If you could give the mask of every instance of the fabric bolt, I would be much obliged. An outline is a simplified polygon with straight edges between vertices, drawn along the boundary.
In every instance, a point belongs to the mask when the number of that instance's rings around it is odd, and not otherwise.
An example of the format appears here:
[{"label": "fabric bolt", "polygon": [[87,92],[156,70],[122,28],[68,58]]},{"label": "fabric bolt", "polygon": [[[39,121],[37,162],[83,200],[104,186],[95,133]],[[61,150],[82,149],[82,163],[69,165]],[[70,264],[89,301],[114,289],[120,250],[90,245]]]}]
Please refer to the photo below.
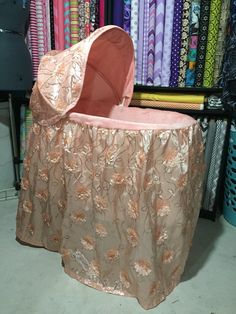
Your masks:
[{"label": "fabric bolt", "polygon": [[79,0],[78,3],[79,19],[79,36],[80,40],[84,40],[82,39],[86,38],[85,23],[85,4],[84,0]]},{"label": "fabric bolt", "polygon": [[136,73],[137,71],[136,83],[138,84],[142,84],[142,75],[143,57],[144,57],[143,53],[143,49],[144,31],[144,0],[142,0],[139,2],[138,19],[138,32],[137,51],[137,66]]},{"label": "fabric bolt", "polygon": [[149,26],[149,1],[144,1],[144,10],[143,29],[143,33],[142,52],[142,56],[143,54],[142,61],[142,77],[141,81],[142,85],[147,85],[148,66],[148,44]]},{"label": "fabric bolt", "polygon": [[210,166],[212,156],[214,141],[216,129],[216,123],[215,119],[210,119],[208,128],[206,144],[205,155],[204,157],[205,161],[205,173],[203,183],[203,190],[202,207],[204,210],[208,210],[209,202],[209,198],[208,196],[210,192],[208,187],[208,191],[207,189],[207,182],[209,183],[208,177]]},{"label": "fabric bolt", "polygon": [[200,11],[201,1],[199,0],[193,0],[191,4],[190,25],[189,38],[190,36],[187,60],[186,79],[185,86],[190,87],[194,86],[195,78],[195,71],[197,55],[198,37],[199,29],[199,25]]},{"label": "fabric bolt", "polygon": [[[197,122],[189,116],[175,112],[128,107],[133,91],[134,63],[134,54],[132,42],[127,33],[119,27],[107,26],[97,30],[89,37],[68,49],[60,52],[48,52],[40,62],[39,75],[30,100],[34,121],[29,133],[16,222],[16,238],[22,242],[56,251],[62,256],[65,272],[82,283],[105,292],[126,296],[134,296],[143,308],[148,309],[155,307],[172,291],[179,282],[184,269],[191,245],[199,214],[202,191],[203,159],[203,148],[201,130]],[[107,55],[103,59],[105,49]]]},{"label": "fabric bolt", "polygon": [[131,26],[130,35],[132,39],[134,48],[134,53],[136,69],[135,73],[135,83],[137,83],[137,63],[138,65],[137,58],[138,39],[138,0],[131,0],[131,23],[130,21]]},{"label": "fabric bolt", "polygon": [[123,27],[123,15],[124,5],[123,0],[117,0],[113,2],[113,24],[118,26]]},{"label": "fabric bolt", "polygon": [[[53,4],[54,22],[55,42],[55,49],[58,50],[63,50],[65,45],[64,42],[64,7],[63,2],[58,0],[54,0]],[[39,29],[40,33],[40,37],[41,41],[44,37],[44,34],[40,27]],[[42,55],[44,55],[44,53],[46,52],[42,51]]]},{"label": "fabric bolt", "polygon": [[211,87],[213,86],[214,74],[214,66],[216,50],[217,42],[219,27],[221,12],[221,4],[222,0],[212,0],[211,3],[210,10],[209,25],[208,34],[207,45],[205,61],[204,70],[203,86],[206,87]]},{"label": "fabric bolt", "polygon": [[90,0],[90,32],[92,32],[97,28],[95,24],[96,22],[96,0]]},{"label": "fabric bolt", "polygon": [[90,34],[90,0],[84,0],[85,4],[84,2],[85,8],[85,35],[87,38]]},{"label": "fabric bolt", "polygon": [[35,79],[37,78],[38,68],[40,59],[39,58],[38,38],[37,22],[36,11],[36,0],[32,0],[30,3],[30,34],[31,48],[32,58],[33,78]]},{"label": "fabric bolt", "polygon": [[[213,151],[215,151],[215,160],[212,160],[212,184],[210,197],[208,210],[213,212],[215,202],[217,195],[217,188],[218,182],[220,178],[220,172],[222,157],[223,149],[225,141],[226,130],[227,126],[227,120],[217,120],[216,123],[216,134],[214,144]],[[211,172],[211,168],[209,171]]]},{"label": "fabric bolt", "polygon": [[208,28],[209,24],[210,8],[210,1],[208,0],[201,0],[200,20],[199,29],[199,35],[197,53],[196,67],[195,74],[195,84],[193,84],[197,87],[201,87],[203,85],[204,69],[205,59],[206,55],[207,41]]},{"label": "fabric bolt", "polygon": [[156,108],[176,109],[184,109],[199,110],[203,110],[204,108],[204,104],[194,103],[174,102],[163,101],[149,100],[144,100],[132,99],[130,105],[131,106],[139,107]]},{"label": "fabric bolt", "polygon": [[78,1],[76,0],[70,0],[70,37],[71,45],[73,45],[77,43],[80,39],[79,34],[79,14]]},{"label": "fabric bolt", "polygon": [[54,17],[53,4],[53,0],[50,0],[49,2],[50,6],[49,10],[50,16],[50,31],[51,45],[51,49],[54,50],[55,48],[55,44],[54,29]]},{"label": "fabric bolt", "polygon": [[147,68],[147,77],[146,84],[149,85],[153,85],[154,81],[154,72],[155,52],[155,28],[156,8],[156,0],[149,0],[149,19],[148,38],[148,49]]},{"label": "fabric bolt", "polygon": [[71,45],[70,28],[70,1],[64,1],[64,20],[63,18],[64,26],[64,48],[69,48]]},{"label": "fabric bolt", "polygon": [[[45,37],[44,32],[44,24],[43,7],[43,2],[36,1],[36,11],[37,27],[38,45],[38,51],[40,60],[45,53],[46,53],[45,49],[44,38]],[[60,39],[60,36],[58,36],[58,39]]]},{"label": "fabric bolt", "polygon": [[206,147],[207,136],[209,124],[209,118],[207,117],[201,116],[203,117],[197,118],[197,120],[201,128],[203,141],[204,147],[205,149]]},{"label": "fabric bolt", "polygon": [[105,24],[105,0],[100,0],[99,3],[99,27],[103,27]]},{"label": "fabric bolt", "polygon": [[98,0],[96,0],[95,7],[95,30],[101,26],[99,26],[100,24],[100,10],[99,12],[100,8],[100,1]]},{"label": "fabric bolt", "polygon": [[171,70],[170,83],[170,87],[177,87],[178,85],[179,68],[180,56],[181,40],[182,20],[183,4],[183,0],[175,0],[174,7],[173,28],[172,41],[171,48],[172,46],[171,55],[171,67],[170,72]]},{"label": "fabric bolt", "polygon": [[164,35],[163,49],[162,62],[161,83],[161,86],[169,86],[169,82],[171,73],[170,69],[171,63],[171,52],[172,46],[171,48],[172,39],[173,25],[174,9],[174,5],[175,1],[173,0],[166,0],[165,13]]},{"label": "fabric bolt", "polygon": [[154,72],[154,85],[156,86],[160,86],[161,84],[162,63],[163,49],[164,29],[165,9],[165,0],[158,0],[156,6],[156,12],[155,41],[155,51]]},{"label": "fabric bolt", "polygon": [[229,20],[230,10],[230,0],[222,0],[221,15],[220,20],[218,37],[215,57],[214,78],[214,86],[218,86],[222,68],[222,65],[224,53],[226,46],[226,40],[227,28]]},{"label": "fabric bolt", "polygon": [[50,23],[49,8],[49,2],[47,0],[43,0],[43,19],[44,35],[45,33],[44,40],[44,47],[45,53],[51,50],[50,41]]},{"label": "fabric bolt", "polygon": [[230,19],[230,27],[228,36],[223,66],[222,77],[222,86],[223,90],[222,97],[222,102],[225,108],[229,110],[235,110],[236,106],[236,92],[235,94],[236,86],[236,61],[235,63],[236,57],[236,1],[234,1],[231,6]]},{"label": "fabric bolt", "polygon": [[203,95],[185,94],[175,93],[160,93],[154,92],[156,93],[138,92],[134,92],[132,98],[133,99],[147,100],[164,101],[177,102],[192,103],[196,103],[203,104],[205,99],[205,96]]},{"label": "fabric bolt", "polygon": [[47,28],[48,44],[48,48],[47,52],[48,51],[52,50],[52,46],[51,31],[51,20],[50,5],[50,1],[46,1],[46,12]]},{"label": "fabric bolt", "polygon": [[178,87],[184,87],[185,85],[185,80],[187,65],[187,57],[188,49],[189,33],[190,29],[189,20],[191,4],[191,0],[183,0],[183,10],[182,19],[181,44],[180,55],[179,72],[178,83]]},{"label": "fabric bolt", "polygon": [[131,20],[131,0],[124,0],[123,15],[123,29],[129,34],[130,34]]}]

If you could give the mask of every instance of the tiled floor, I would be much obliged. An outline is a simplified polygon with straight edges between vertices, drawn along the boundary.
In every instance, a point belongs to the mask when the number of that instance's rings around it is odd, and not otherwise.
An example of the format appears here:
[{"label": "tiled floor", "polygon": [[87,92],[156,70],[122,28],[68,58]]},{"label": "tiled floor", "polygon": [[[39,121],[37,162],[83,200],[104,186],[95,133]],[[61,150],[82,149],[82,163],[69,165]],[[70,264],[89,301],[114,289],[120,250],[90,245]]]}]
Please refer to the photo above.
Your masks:
[{"label": "tiled floor", "polygon": [[155,313],[160,314],[236,314],[236,228],[227,223],[222,216],[216,222],[200,219],[197,228],[192,248],[181,283],[175,289],[166,300],[154,309],[146,311],[141,308],[136,299],[116,296],[100,292],[81,284],[64,273],[59,254],[50,252],[44,249],[39,249],[23,246],[15,241],[15,219],[17,203],[17,199],[0,202],[0,306],[0,314],[82,314],[127,314]]}]

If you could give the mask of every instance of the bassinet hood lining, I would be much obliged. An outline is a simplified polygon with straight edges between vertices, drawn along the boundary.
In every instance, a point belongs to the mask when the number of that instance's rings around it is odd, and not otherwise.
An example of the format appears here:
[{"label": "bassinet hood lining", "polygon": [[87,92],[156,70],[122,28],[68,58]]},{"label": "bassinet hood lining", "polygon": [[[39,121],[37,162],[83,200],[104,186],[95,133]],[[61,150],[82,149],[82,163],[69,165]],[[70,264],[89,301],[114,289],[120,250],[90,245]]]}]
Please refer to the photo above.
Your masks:
[{"label": "bassinet hood lining", "polygon": [[[69,111],[77,111],[81,104],[81,100],[85,101],[86,99],[91,101],[91,97],[97,97],[100,92],[100,86],[103,90],[103,94],[99,101],[107,100],[107,106],[122,103],[127,106],[130,102],[133,93],[134,73],[134,52],[132,40],[124,30],[116,26],[106,26],[97,30],[88,37],[72,47],[61,52],[56,51],[52,51],[46,54],[42,59],[40,64],[37,82],[31,97],[31,107],[35,118],[44,125],[59,119]],[[94,86],[94,74],[101,79],[98,87]],[[111,89],[113,97],[106,99],[107,95],[111,94]],[[40,101],[40,108],[35,103]]]}]

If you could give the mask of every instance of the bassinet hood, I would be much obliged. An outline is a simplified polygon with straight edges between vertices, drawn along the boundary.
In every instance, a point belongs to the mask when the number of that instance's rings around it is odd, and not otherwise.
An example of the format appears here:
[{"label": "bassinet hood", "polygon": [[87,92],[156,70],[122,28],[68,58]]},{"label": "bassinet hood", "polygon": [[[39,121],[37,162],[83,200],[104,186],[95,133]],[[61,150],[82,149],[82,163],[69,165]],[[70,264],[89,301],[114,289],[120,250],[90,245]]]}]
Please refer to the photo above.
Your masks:
[{"label": "bassinet hood", "polygon": [[42,124],[47,125],[56,122],[69,111],[79,111],[80,107],[91,104],[99,106],[99,102],[106,103],[107,107],[120,104],[128,106],[132,97],[134,78],[134,51],[132,41],[128,34],[122,29],[116,26],[105,26],[97,30],[85,39],[66,50],[62,51],[52,51],[46,54],[41,60],[39,68],[37,81],[34,86],[30,103],[33,114],[35,120]]}]

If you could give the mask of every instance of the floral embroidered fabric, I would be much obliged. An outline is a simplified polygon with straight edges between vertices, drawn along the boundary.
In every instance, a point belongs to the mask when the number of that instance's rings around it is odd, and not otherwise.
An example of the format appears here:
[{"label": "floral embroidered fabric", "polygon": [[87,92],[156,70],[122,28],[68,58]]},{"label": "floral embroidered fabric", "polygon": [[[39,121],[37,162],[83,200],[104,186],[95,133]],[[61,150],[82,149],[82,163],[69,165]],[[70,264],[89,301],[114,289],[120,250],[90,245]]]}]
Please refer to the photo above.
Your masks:
[{"label": "floral embroidered fabric", "polygon": [[[51,53],[41,61],[38,80],[31,98],[31,106],[34,117],[34,122],[29,133],[17,218],[17,238],[24,242],[59,252],[62,256],[66,273],[89,286],[111,293],[136,297],[145,310],[154,307],[170,293],[179,281],[185,265],[198,216],[200,207],[203,166],[203,146],[200,128],[195,120],[182,114],[149,109],[129,108],[118,104],[128,104],[132,95],[133,69],[133,54],[132,45],[128,35],[118,27],[108,26],[94,32],[89,38],[60,53]],[[117,57],[113,63],[115,70],[118,61],[119,69],[114,78],[113,72],[103,68],[105,63],[109,58],[109,53]],[[95,59],[104,45],[107,49],[107,60],[99,61]],[[116,53],[114,40],[115,36],[119,47]],[[120,49],[122,44],[126,47],[125,53]],[[94,67],[100,73],[94,76]],[[74,58],[76,45],[78,49]]]}]

